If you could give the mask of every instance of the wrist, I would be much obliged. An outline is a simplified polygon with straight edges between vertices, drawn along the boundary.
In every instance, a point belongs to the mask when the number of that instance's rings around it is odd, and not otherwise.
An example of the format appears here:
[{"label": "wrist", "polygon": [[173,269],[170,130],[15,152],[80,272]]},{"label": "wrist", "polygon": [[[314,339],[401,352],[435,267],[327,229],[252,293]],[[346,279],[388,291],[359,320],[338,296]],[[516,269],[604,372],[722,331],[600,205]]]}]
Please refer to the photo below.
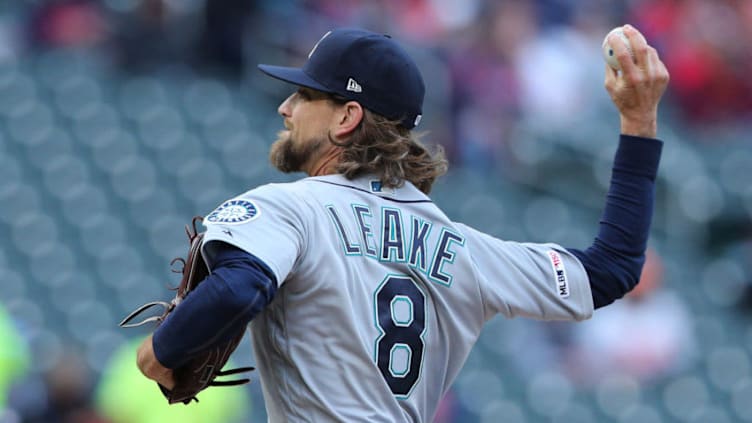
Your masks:
[{"label": "wrist", "polygon": [[657,120],[655,117],[647,119],[632,119],[622,116],[621,121],[621,133],[625,135],[635,136],[647,138],[656,138],[657,134]]},{"label": "wrist", "polygon": [[160,383],[168,389],[172,389],[175,383],[174,382],[171,369],[165,367],[159,362],[154,353],[151,334],[147,339],[144,340],[138,349],[137,354],[137,366],[142,373],[148,378]]}]

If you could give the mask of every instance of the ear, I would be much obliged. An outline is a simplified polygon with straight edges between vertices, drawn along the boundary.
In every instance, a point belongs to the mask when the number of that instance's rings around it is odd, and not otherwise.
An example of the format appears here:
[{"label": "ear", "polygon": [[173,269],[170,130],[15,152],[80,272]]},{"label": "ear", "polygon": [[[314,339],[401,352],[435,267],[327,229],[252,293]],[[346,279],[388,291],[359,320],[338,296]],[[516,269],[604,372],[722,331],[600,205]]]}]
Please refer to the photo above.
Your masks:
[{"label": "ear", "polygon": [[362,120],[364,115],[364,111],[361,105],[355,101],[349,101],[341,106],[340,110],[335,115],[334,130],[332,131],[334,136],[338,138],[346,136],[350,134],[355,130]]}]

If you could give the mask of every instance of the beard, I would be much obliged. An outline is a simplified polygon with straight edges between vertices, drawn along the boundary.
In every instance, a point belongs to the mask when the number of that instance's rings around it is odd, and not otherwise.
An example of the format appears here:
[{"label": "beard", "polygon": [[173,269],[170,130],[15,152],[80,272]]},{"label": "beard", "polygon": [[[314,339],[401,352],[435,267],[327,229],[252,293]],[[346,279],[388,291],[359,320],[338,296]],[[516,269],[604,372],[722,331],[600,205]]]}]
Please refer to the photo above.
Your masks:
[{"label": "beard", "polygon": [[300,145],[295,145],[290,131],[279,131],[277,140],[271,145],[269,158],[272,165],[283,173],[290,173],[302,171],[304,167],[315,153],[324,143],[323,138],[314,138],[306,140]]}]

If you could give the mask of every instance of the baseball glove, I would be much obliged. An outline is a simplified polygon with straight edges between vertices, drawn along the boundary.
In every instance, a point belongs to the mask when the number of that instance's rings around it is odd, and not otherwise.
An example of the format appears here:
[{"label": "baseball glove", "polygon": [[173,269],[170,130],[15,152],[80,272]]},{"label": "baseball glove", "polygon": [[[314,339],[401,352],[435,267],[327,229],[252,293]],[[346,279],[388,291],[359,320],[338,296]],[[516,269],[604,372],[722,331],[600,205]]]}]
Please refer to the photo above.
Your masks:
[{"label": "baseball glove", "polygon": [[[160,389],[170,404],[181,402],[187,404],[194,400],[198,402],[196,395],[201,391],[211,386],[230,386],[244,384],[250,382],[248,378],[226,381],[216,381],[215,378],[254,370],[254,367],[244,367],[225,371],[221,370],[227,362],[230,356],[239,344],[245,332],[244,328],[226,341],[203,351],[180,367],[173,370],[175,385],[170,391],[158,383]],[[172,260],[170,264],[181,263],[182,269],[172,270],[177,273],[182,273],[182,280],[176,289],[176,295],[170,302],[156,301],[147,303],[133,311],[118,325],[122,327],[136,327],[151,322],[156,322],[158,327],[169,315],[209,274],[209,269],[200,252],[202,242],[204,234],[197,231],[196,224],[204,219],[200,216],[196,216],[192,220],[191,226],[186,225],[185,229],[190,243],[190,248],[186,259],[178,257]],[[162,315],[149,317],[137,323],[130,323],[136,316],[155,306],[160,306],[164,308]]]}]

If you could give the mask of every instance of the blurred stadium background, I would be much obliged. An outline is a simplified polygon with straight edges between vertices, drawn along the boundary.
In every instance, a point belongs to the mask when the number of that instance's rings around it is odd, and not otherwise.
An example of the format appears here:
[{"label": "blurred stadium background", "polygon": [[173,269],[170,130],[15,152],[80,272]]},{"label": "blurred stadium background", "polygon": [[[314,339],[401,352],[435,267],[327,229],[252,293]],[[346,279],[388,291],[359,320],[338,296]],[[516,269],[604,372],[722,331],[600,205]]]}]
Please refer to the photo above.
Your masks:
[{"label": "blurred stadium background", "polygon": [[[490,322],[436,418],[436,422],[752,422],[751,314],[752,143],[748,135],[752,108],[752,3],[747,0],[218,0],[3,0],[0,9],[0,422],[143,422],[167,407],[142,400],[159,396],[156,387],[126,378],[118,361],[146,331],[117,329],[117,322],[134,307],[154,298],[170,298],[165,285],[176,282],[167,263],[186,249],[182,226],[194,215],[207,213],[223,200],[262,183],[294,179],[270,169],[267,148],[281,124],[275,109],[291,88],[261,75],[254,67],[257,62],[298,65],[322,33],[335,26],[360,26],[394,35],[417,57],[428,87],[424,124],[428,141],[446,147],[452,169],[436,186],[432,197],[453,218],[507,240],[553,242],[582,249],[595,235],[617,140],[618,117],[603,88],[602,37],[614,26],[631,22],[659,49],[673,79],[661,107],[659,135],[665,142],[651,242],[651,260],[638,293],[597,313],[592,321],[577,325],[496,319]],[[224,416],[201,403],[189,414],[159,414],[161,421],[266,421],[258,382],[222,392]],[[247,339],[235,359],[242,364],[253,363]]]}]

